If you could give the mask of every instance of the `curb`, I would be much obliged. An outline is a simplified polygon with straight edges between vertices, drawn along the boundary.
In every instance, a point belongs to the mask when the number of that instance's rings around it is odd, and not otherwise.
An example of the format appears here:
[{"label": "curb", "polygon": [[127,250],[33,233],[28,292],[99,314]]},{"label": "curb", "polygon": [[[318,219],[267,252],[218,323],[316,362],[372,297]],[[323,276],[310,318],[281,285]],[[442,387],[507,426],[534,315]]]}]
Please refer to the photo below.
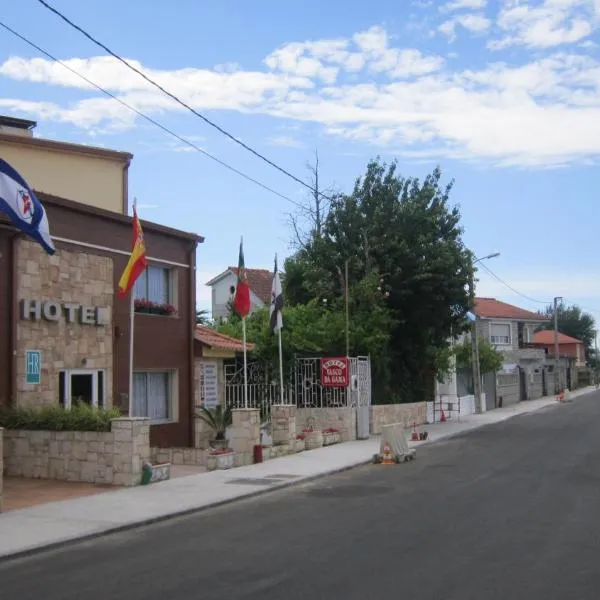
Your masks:
[{"label": "curb", "polygon": [[372,456],[358,462],[315,475],[311,475],[300,479],[284,481],[265,489],[261,489],[239,496],[223,500],[218,500],[199,507],[190,508],[180,511],[121,525],[112,526],[104,530],[45,544],[11,553],[0,555],[0,564],[4,564],[10,561],[33,556],[47,551],[58,550],[73,545],[119,533],[129,531],[137,528],[203,512],[204,511],[251,499],[290,487],[296,486],[372,463]]},{"label": "curb", "polygon": [[[354,469],[363,465],[372,464],[373,460],[371,455],[369,458],[315,475],[311,475],[300,479],[284,481],[268,488],[259,489],[243,495],[223,500],[218,500],[205,505],[121,525],[116,525],[101,531],[95,532],[18,551],[14,553],[0,555],[0,565],[10,561],[33,556],[48,551],[56,550],[80,543],[135,529],[141,527],[199,513],[208,510],[251,499],[291,487],[297,486],[332,475]],[[484,424],[461,431],[447,434],[435,440],[428,440],[421,444],[417,448],[442,442],[446,440],[478,430],[497,425],[517,417],[532,414],[541,410],[556,406],[562,406],[564,403],[556,402],[531,411],[512,415],[503,420]],[[597,391],[596,389],[591,389],[576,396],[573,400]]]}]

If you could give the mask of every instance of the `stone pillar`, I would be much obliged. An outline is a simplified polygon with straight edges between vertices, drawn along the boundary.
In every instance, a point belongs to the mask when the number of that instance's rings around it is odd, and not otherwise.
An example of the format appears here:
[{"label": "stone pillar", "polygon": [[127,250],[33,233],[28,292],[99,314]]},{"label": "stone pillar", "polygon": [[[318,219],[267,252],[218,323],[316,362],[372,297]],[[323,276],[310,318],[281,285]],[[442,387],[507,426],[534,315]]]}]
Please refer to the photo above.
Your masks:
[{"label": "stone pillar", "polygon": [[0,514],[3,509],[3,428],[0,427]]},{"label": "stone pillar", "polygon": [[285,444],[289,444],[294,445],[296,437],[296,405],[272,405],[271,411],[272,436],[274,445]]},{"label": "stone pillar", "polygon": [[148,418],[120,418],[111,420],[111,431],[113,435],[113,485],[134,486],[141,484],[142,466],[143,462],[150,459],[149,422]]},{"label": "stone pillar", "polygon": [[232,412],[232,422],[229,445],[236,453],[252,453],[254,445],[260,445],[260,414],[259,409],[234,409]]},{"label": "stone pillar", "polygon": [[214,433],[213,429],[200,418],[198,416],[194,416],[194,448],[203,449],[208,449],[210,440],[214,439]]}]

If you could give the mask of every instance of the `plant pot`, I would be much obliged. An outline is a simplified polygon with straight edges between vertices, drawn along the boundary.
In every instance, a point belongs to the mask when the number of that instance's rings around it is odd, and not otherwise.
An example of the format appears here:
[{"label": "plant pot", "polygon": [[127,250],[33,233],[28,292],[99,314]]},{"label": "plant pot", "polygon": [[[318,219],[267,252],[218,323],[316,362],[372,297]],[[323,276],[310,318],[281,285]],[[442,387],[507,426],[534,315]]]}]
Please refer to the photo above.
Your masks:
[{"label": "plant pot", "polygon": [[295,443],[295,451],[297,452],[301,452],[305,450],[306,448],[305,444],[305,440],[301,440],[303,439],[299,440],[296,440]]},{"label": "plant pot", "polygon": [[324,443],[324,437],[321,430],[314,431],[305,433],[305,444],[306,450],[310,450],[318,448],[323,447]]},{"label": "plant pot", "polygon": [[211,449],[212,448],[216,450],[223,450],[228,448],[228,440],[226,439],[221,440],[214,439],[209,441],[209,445]]},{"label": "plant pot", "polygon": [[422,432],[420,432],[419,437],[420,440],[422,441],[427,440],[428,436],[428,432],[426,431]]}]

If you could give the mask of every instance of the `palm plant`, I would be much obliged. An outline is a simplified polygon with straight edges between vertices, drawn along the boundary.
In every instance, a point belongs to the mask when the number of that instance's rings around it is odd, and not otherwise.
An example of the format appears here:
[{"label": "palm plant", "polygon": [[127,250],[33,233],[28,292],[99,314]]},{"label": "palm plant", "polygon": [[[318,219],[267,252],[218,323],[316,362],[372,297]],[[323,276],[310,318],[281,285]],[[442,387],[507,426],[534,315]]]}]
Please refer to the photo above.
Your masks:
[{"label": "palm plant", "polygon": [[214,431],[215,435],[215,440],[225,440],[227,427],[231,426],[232,420],[231,407],[224,407],[220,404],[211,409],[204,406],[201,406],[198,413],[198,417]]}]

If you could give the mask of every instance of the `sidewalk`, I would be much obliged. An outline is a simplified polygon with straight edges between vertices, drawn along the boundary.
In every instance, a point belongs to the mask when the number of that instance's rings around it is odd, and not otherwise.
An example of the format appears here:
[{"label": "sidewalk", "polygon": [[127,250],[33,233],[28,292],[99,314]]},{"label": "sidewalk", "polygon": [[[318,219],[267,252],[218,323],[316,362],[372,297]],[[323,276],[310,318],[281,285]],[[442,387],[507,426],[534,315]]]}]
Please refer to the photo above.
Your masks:
[{"label": "sidewalk", "polygon": [[[124,489],[92,496],[50,503],[0,514],[0,559],[62,544],[75,540],[88,538],[153,522],[215,506],[341,471],[370,462],[379,448],[379,437],[368,440],[334,445],[236,469],[193,475],[145,486]],[[449,422],[420,426],[430,432],[427,442],[408,443],[413,447],[423,446],[471,430],[503,421],[515,416],[558,405],[554,397],[525,402],[479,415],[473,415]],[[597,391],[592,387],[572,392],[572,398]]]}]

